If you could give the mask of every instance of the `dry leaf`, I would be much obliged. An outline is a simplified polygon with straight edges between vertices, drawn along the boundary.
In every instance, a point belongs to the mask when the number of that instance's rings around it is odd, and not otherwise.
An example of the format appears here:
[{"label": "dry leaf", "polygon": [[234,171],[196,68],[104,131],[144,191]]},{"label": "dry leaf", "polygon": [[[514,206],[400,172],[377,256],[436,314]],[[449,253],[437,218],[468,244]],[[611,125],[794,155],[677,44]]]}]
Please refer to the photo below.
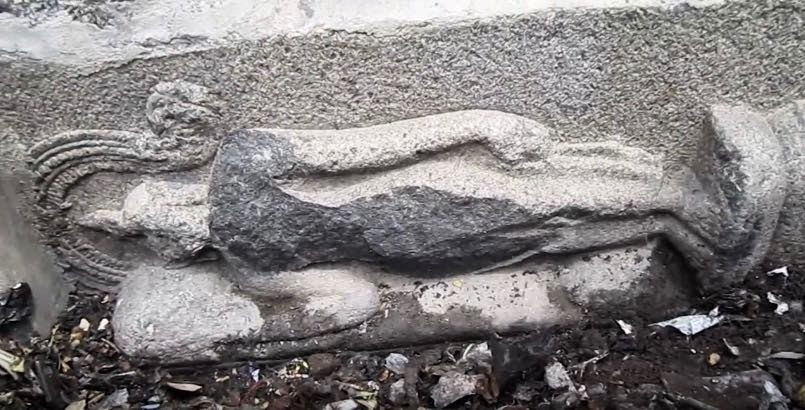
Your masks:
[{"label": "dry leaf", "polygon": [[188,383],[182,383],[166,382],[167,386],[176,390],[187,392],[196,392],[202,389],[202,386],[194,384]]},{"label": "dry leaf", "polygon": [[722,340],[725,345],[730,353],[735,356],[739,356],[740,354],[740,349],[736,346],[732,345],[724,338]]},{"label": "dry leaf", "polygon": [[796,352],[785,351],[779,352],[763,357],[765,359],[775,359],[794,360],[798,360],[805,359],[805,354]]},{"label": "dry leaf", "polygon": [[787,278],[789,275],[788,267],[787,266],[783,266],[783,267],[778,268],[768,271],[767,274],[769,276],[774,276],[780,274]]},{"label": "dry leaf", "polygon": [[79,323],[78,327],[85,332],[89,331],[89,330],[91,326],[90,322],[87,319],[83,318],[82,318]]},{"label": "dry leaf", "polygon": [[107,328],[109,323],[109,319],[105,318],[103,318],[100,322],[98,326],[98,331],[103,331]]},{"label": "dry leaf", "polygon": [[84,410],[86,407],[86,400],[81,400],[73,402],[66,407],[65,410]]},{"label": "dry leaf", "polygon": [[629,324],[622,320],[616,320],[617,323],[623,331],[625,335],[631,335],[633,332],[633,326]]},{"label": "dry leaf", "polygon": [[772,293],[767,291],[767,298],[769,302],[774,304],[777,306],[774,312],[778,315],[781,315],[789,311],[789,305],[781,299]]}]

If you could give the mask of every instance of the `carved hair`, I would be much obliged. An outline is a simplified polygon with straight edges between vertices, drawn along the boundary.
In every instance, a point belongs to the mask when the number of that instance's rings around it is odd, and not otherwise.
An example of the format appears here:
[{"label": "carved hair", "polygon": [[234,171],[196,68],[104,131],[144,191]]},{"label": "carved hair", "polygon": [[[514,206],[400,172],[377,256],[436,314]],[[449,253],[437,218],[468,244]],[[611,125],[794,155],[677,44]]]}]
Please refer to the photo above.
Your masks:
[{"label": "carved hair", "polygon": [[146,104],[146,114],[151,130],[140,132],[113,130],[79,130],[60,133],[33,146],[30,150],[30,165],[36,177],[36,210],[40,226],[63,261],[77,272],[79,281],[87,286],[113,291],[126,274],[128,264],[103,253],[76,233],[76,224],[66,215],[70,205],[65,202],[69,192],[81,179],[100,172],[133,173],[151,174],[192,169],[201,166],[212,158],[219,142],[218,123],[219,117],[205,87],[181,81],[159,83],[153,88]]}]

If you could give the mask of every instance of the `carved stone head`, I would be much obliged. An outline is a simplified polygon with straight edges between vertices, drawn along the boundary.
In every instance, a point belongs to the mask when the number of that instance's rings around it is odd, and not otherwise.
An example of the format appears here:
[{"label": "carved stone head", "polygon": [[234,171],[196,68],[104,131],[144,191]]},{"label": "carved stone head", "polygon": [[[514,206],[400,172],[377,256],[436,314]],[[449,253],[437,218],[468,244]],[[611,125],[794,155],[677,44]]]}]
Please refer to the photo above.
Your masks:
[{"label": "carved stone head", "polygon": [[161,138],[154,139],[155,148],[173,150],[177,149],[188,150],[197,152],[207,149],[210,144],[216,145],[218,141],[218,133],[212,132],[218,124],[220,118],[215,103],[206,87],[180,80],[160,83],[151,89],[152,93],[149,97],[146,104],[146,116],[154,133]]}]

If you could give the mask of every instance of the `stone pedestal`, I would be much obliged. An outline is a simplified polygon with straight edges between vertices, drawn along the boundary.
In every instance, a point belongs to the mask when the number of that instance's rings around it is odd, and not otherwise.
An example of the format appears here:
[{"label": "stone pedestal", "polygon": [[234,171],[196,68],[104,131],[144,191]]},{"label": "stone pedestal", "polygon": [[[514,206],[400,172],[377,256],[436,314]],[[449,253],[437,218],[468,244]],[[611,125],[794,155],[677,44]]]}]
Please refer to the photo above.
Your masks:
[{"label": "stone pedestal", "polygon": [[[336,349],[373,349],[489,337],[493,335],[535,330],[552,325],[577,323],[593,311],[616,318],[625,311],[651,312],[659,319],[671,308],[686,306],[695,294],[691,276],[674,251],[656,240],[648,239],[646,244],[544,260],[536,260],[476,275],[460,275],[447,278],[403,278],[354,265],[349,268],[356,275],[350,278],[328,275],[301,278],[311,291],[304,304],[294,307],[305,314],[290,322],[283,301],[255,297],[239,290],[212,264],[173,270],[151,267],[139,269],[123,284],[113,321],[118,345],[128,354],[170,361],[247,359],[256,357],[273,358]],[[319,322],[339,323],[343,330],[317,335],[311,332]]]}]

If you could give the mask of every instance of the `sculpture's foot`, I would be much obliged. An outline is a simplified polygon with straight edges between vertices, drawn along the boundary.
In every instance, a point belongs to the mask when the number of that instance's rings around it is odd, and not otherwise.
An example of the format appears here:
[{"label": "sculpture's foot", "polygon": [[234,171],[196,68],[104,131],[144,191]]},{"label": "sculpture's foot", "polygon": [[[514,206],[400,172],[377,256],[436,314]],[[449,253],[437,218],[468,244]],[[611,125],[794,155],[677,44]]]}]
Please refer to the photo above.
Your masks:
[{"label": "sculpture's foot", "polygon": [[160,267],[144,266],[133,271],[122,285],[113,319],[116,342],[123,351],[130,355],[155,358],[168,361],[179,361],[187,359],[220,359],[213,347],[216,342],[237,337],[245,337],[258,333],[264,322],[257,305],[248,298],[238,294],[231,283],[224,279],[221,273],[207,265],[196,265],[184,269],[168,270]]},{"label": "sculpture's foot", "polygon": [[659,319],[672,315],[667,309],[686,305],[694,286],[678,281],[686,273],[671,251],[654,240],[640,245],[605,251],[526,262],[481,274],[452,276],[438,280],[388,274],[368,265],[343,265],[336,269],[316,269],[271,277],[275,297],[254,297],[238,289],[207,265],[172,271],[159,268],[144,268],[130,276],[122,291],[113,322],[117,343],[126,354],[171,362],[203,359],[236,360],[298,356],[317,351],[344,349],[357,350],[380,349],[487,337],[491,334],[535,330],[556,324],[569,324],[603,311],[606,318],[617,318],[624,310],[639,311]]},{"label": "sculpture's foot", "polygon": [[158,357],[163,360],[200,359],[217,359],[216,344],[227,341],[285,341],[312,337],[358,326],[378,311],[379,299],[376,285],[343,269],[314,268],[301,271],[239,278],[237,288],[213,263],[174,270],[151,266],[141,267],[132,273],[120,292],[114,318],[118,343],[123,350],[132,355]]},{"label": "sculpture's foot", "polygon": [[256,338],[262,341],[284,341],[308,338],[357,326],[369,319],[379,310],[380,302],[377,286],[369,280],[358,269],[347,267],[312,267],[300,271],[286,272],[268,275],[262,274],[241,275],[234,280],[238,285],[238,289],[250,298],[260,309],[264,322],[262,329]]}]

